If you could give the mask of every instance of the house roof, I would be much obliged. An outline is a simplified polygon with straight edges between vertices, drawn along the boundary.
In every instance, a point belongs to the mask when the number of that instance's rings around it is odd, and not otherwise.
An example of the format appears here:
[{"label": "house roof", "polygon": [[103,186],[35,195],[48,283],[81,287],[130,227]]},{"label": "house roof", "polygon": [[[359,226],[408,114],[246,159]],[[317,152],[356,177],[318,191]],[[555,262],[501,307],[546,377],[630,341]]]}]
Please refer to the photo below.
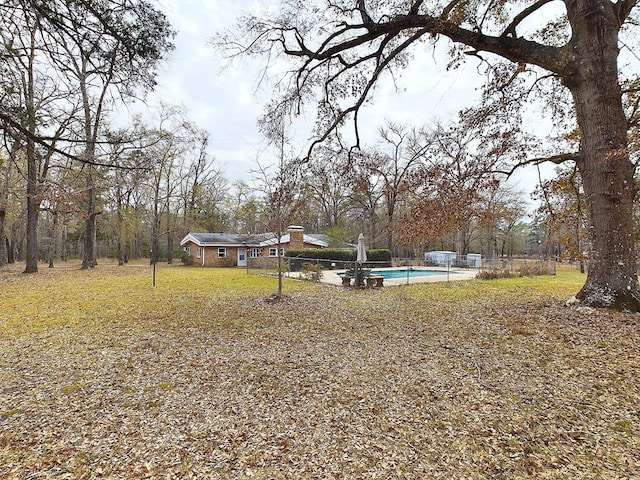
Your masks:
[{"label": "house roof", "polygon": [[182,247],[187,243],[192,242],[199,246],[215,246],[219,245],[224,246],[258,246],[263,241],[269,238],[273,238],[273,234],[265,234],[253,235],[249,234],[215,233],[199,233],[191,232],[185,236],[180,243]]},{"label": "house roof", "polygon": [[[313,233],[309,235],[319,241],[324,242],[328,245],[331,243],[331,239],[329,235],[318,233]],[[357,244],[346,242],[341,242],[337,248],[344,249],[357,249]]]},{"label": "house roof", "polygon": [[[253,234],[210,233],[197,233],[191,232],[184,237],[180,243],[183,246],[190,242],[202,247],[213,247],[217,246],[226,247],[233,247],[231,246],[241,247],[245,246],[250,247],[265,247],[279,244],[273,233]],[[323,247],[327,247],[329,243],[304,233],[303,238],[304,243]],[[287,234],[281,237],[280,244],[289,244],[291,235]]]},{"label": "house roof", "polygon": [[[324,248],[328,247],[328,243],[313,236],[308,234],[303,234],[303,243],[308,244],[319,246]],[[260,246],[272,246],[278,243],[276,238],[273,237],[262,242]],[[290,234],[286,234],[281,237],[280,242],[282,244],[286,244],[290,243]]]}]

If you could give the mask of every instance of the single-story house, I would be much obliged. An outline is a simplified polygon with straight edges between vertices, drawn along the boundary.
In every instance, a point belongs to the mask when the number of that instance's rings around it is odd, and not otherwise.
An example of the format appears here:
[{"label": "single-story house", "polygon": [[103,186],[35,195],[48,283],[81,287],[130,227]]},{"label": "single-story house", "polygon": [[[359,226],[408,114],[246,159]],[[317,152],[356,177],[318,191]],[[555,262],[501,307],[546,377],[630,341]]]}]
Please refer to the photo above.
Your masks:
[{"label": "single-story house", "polygon": [[[181,240],[180,244],[193,265],[212,267],[253,266],[266,266],[278,257],[278,239],[273,233],[259,234],[200,233],[189,233]],[[303,227],[297,226],[289,226],[286,234],[280,238],[280,255],[284,255],[286,250],[295,250],[317,248],[328,248],[328,242],[305,233]]]}]

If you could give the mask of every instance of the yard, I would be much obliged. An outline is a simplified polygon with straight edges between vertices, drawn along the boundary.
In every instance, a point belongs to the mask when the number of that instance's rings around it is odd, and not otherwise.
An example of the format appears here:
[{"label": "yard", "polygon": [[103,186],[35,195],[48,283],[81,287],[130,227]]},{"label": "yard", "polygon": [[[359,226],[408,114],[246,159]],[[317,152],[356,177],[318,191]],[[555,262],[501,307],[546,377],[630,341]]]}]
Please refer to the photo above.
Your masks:
[{"label": "yard", "polygon": [[221,478],[308,479],[471,479],[629,479],[640,477],[640,315],[564,307],[564,302],[578,290],[585,278],[568,268],[551,277],[425,284],[360,291],[287,280],[282,302],[268,301],[277,281],[240,270],[159,266],[154,289],[149,265],[119,267],[102,261],[94,271],[80,271],[75,264],[24,276],[17,267],[0,269],[0,478],[215,479]]}]

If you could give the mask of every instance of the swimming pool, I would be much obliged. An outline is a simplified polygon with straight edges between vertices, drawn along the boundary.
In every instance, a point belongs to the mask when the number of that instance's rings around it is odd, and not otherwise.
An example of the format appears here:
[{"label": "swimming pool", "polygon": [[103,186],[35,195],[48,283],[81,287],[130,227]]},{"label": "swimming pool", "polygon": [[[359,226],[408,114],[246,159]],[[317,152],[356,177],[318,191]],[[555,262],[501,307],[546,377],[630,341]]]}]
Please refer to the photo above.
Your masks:
[{"label": "swimming pool", "polygon": [[386,279],[406,279],[407,275],[411,278],[439,276],[450,274],[456,274],[457,272],[442,270],[429,270],[411,269],[407,272],[406,268],[405,270],[372,270],[369,274],[379,275]]}]

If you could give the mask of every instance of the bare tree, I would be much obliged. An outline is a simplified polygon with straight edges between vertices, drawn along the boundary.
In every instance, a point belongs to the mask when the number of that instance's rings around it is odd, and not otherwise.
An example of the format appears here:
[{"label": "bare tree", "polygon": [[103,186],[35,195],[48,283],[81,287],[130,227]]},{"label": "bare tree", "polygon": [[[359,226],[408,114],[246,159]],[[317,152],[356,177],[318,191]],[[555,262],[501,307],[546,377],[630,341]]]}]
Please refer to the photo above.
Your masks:
[{"label": "bare tree", "polygon": [[413,175],[419,168],[432,141],[427,135],[407,126],[387,121],[384,126],[379,129],[380,142],[380,148],[360,157],[364,173],[379,178],[382,191],[386,221],[386,232],[387,238],[386,247],[393,252],[394,246],[394,223],[399,203],[407,193]]},{"label": "bare tree", "polygon": [[496,171],[509,151],[507,146],[496,147],[487,145],[477,129],[469,129],[461,125],[447,126],[438,123],[428,134],[429,142],[422,153],[424,159],[413,172],[408,182],[408,207],[400,222],[396,225],[396,230],[405,241],[414,241],[420,239],[436,238],[446,234],[455,237],[456,250],[460,254],[467,253],[470,228],[478,223],[486,213],[484,202],[500,189],[500,180]]},{"label": "bare tree", "polygon": [[187,142],[186,150],[181,159],[182,163],[180,170],[180,184],[179,188],[182,206],[184,213],[183,225],[190,229],[204,229],[210,231],[222,230],[224,226],[224,216],[223,207],[228,188],[227,180],[208,151],[209,141],[209,133],[199,129],[194,124],[185,124],[186,135],[183,141]]},{"label": "bare tree", "polygon": [[278,288],[276,298],[282,298],[283,284],[282,239],[287,227],[295,217],[299,208],[303,204],[300,192],[301,185],[300,162],[289,152],[290,144],[286,129],[286,116],[280,111],[262,118],[259,122],[259,128],[267,140],[275,149],[277,153],[277,161],[270,165],[263,165],[258,162],[257,179],[258,184],[264,196],[267,224],[268,228],[272,231],[276,240],[277,256]]},{"label": "bare tree", "polygon": [[570,260],[577,260],[580,265],[580,269],[584,274],[584,252],[586,248],[586,227],[585,200],[578,173],[576,168],[569,168],[557,167],[556,172],[556,178],[541,182],[534,192],[534,197],[540,201],[540,205],[536,212],[541,221],[548,226],[549,231],[557,236],[561,246]]},{"label": "bare tree", "polygon": [[346,215],[350,208],[350,197],[353,190],[353,182],[349,175],[345,175],[345,170],[349,160],[347,150],[336,145],[324,145],[315,151],[310,163],[305,182],[310,193],[309,198],[316,204],[321,216],[321,227],[326,230],[330,230],[344,226],[346,219]]},{"label": "bare tree", "polygon": [[224,207],[227,213],[228,221],[228,226],[231,231],[253,234],[263,232],[265,223],[263,216],[265,209],[259,194],[252,185],[244,181],[236,181],[231,186],[230,193],[224,197]]}]

